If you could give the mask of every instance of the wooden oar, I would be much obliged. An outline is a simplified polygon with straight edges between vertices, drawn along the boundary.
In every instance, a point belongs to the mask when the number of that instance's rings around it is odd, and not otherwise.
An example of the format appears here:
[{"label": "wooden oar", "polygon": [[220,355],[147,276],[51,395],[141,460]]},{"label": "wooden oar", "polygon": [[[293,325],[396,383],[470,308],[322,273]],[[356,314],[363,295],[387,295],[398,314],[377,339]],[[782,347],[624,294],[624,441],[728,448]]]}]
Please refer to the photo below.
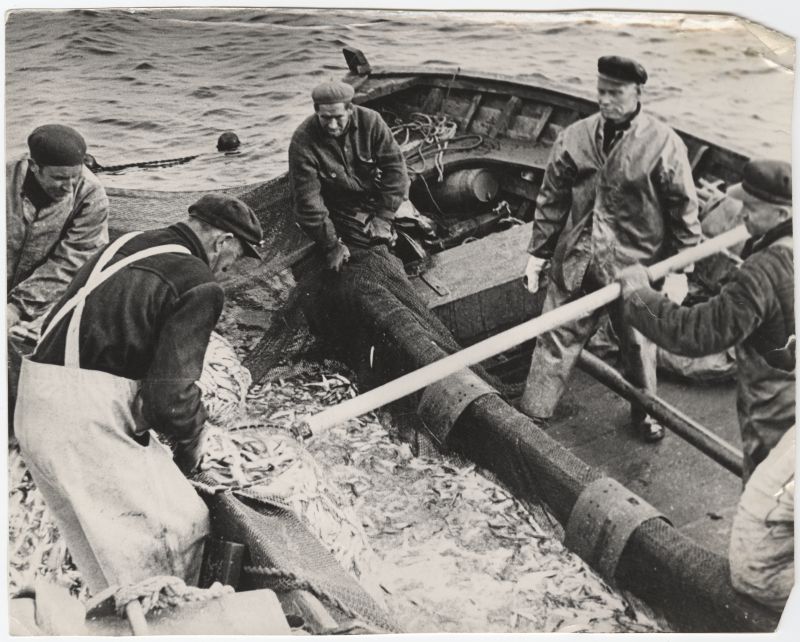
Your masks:
[{"label": "wooden oar", "polygon": [[[304,426],[312,431],[324,429],[364,414],[419,390],[454,373],[498,354],[560,326],[585,316],[617,299],[621,293],[621,285],[615,282],[585,296],[455,353],[308,418],[304,422]],[[689,249],[683,251],[648,268],[651,281],[661,279],[671,272],[677,271],[749,238],[746,228],[742,225]]]}]

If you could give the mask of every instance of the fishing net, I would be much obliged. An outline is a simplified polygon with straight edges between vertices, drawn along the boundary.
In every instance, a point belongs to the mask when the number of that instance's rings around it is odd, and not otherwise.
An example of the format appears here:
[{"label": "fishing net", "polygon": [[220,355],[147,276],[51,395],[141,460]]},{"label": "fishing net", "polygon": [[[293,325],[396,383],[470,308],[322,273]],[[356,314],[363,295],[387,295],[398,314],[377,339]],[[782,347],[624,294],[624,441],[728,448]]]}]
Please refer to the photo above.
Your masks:
[{"label": "fishing net", "polygon": [[[309,251],[311,243],[296,224],[292,212],[291,197],[287,176],[283,175],[260,184],[213,190],[238,197],[252,207],[260,221],[264,234],[264,241],[261,251],[263,262],[257,267],[260,273],[275,274],[290,266]],[[188,215],[188,207],[209,191],[174,192],[109,188],[107,192],[110,204],[109,231],[112,239],[130,231],[152,229],[176,223]],[[241,281],[250,278],[249,272],[241,275]]]},{"label": "fishing net", "polygon": [[[243,580],[248,588],[269,588],[278,592],[306,589],[333,611],[334,618],[341,625],[352,619],[361,620],[386,632],[399,632],[398,628],[359,584],[345,573],[333,555],[325,549],[281,498],[267,493],[258,487],[201,494],[208,504],[212,519],[212,533],[223,539],[245,543],[248,551]],[[201,472],[195,479],[213,489],[215,479]]]}]

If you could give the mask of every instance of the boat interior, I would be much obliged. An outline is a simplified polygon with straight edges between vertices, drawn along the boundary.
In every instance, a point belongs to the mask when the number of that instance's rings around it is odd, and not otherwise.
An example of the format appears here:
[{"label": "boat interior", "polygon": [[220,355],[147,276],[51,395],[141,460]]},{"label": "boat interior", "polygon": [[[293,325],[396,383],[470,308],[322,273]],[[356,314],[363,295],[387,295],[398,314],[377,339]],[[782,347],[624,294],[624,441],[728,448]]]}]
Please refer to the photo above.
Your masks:
[{"label": "boat interior", "polygon": [[[417,291],[465,346],[531,318],[540,312],[544,293],[529,295],[522,281],[535,202],[551,147],[562,129],[597,110],[593,102],[541,87],[455,74],[451,71],[392,70],[351,77],[357,89],[355,101],[381,113],[403,148],[412,180],[410,199],[428,225],[401,224],[399,250]],[[677,528],[711,551],[726,555],[728,534],[741,483],[739,479],[672,433],[657,445],[642,443],[631,431],[627,403],[590,376],[576,369],[548,432],[586,462],[613,477],[663,511]],[[701,384],[678,377],[661,376],[658,394],[735,446],[741,447],[735,409],[735,392],[733,382]],[[696,181],[717,184],[722,190],[738,180],[747,156],[712,144],[681,130]],[[533,345],[529,343],[485,363],[504,383],[522,386]]]}]

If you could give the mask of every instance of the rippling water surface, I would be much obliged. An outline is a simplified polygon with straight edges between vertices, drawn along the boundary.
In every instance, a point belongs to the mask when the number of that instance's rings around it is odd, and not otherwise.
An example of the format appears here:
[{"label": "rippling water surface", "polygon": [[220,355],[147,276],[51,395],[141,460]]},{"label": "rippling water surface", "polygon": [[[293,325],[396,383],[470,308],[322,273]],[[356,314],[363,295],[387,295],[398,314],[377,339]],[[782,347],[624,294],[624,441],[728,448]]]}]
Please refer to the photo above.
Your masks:
[{"label": "rippling water surface", "polygon": [[[6,28],[7,152],[11,158],[24,152],[26,135],[39,123],[58,121],[74,125],[83,133],[100,164],[109,165],[203,153],[202,157],[184,166],[103,175],[105,183],[112,186],[170,190],[202,189],[261,181],[286,170],[286,152],[292,131],[311,110],[308,94],[315,83],[347,73],[340,49],[347,44],[363,49],[373,65],[433,65],[504,74],[553,85],[570,92],[594,96],[596,57],[611,52],[638,58],[650,72],[645,99],[647,108],[667,118],[671,123],[750,154],[790,158],[793,71],[781,62],[793,59],[794,42],[764,38],[764,33],[732,18],[653,14],[646,23],[641,16],[616,14],[612,21],[598,14],[420,13],[394,11],[200,10],[25,12],[10,14]],[[217,135],[227,129],[236,131],[244,144],[240,155],[225,156],[214,151]],[[783,49],[780,59],[774,54],[776,41]]]}]

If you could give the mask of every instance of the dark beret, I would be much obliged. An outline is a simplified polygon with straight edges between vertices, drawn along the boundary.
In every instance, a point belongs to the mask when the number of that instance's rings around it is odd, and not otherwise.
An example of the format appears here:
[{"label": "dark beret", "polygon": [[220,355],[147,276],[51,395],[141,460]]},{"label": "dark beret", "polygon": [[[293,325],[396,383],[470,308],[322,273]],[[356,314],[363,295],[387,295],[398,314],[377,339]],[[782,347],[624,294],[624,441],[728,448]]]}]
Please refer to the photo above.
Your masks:
[{"label": "dark beret", "polygon": [[792,181],[791,166],[788,162],[773,160],[752,160],[745,165],[743,170],[742,189],[755,198],[777,205],[792,205]]},{"label": "dark beret", "polygon": [[41,165],[50,166],[75,166],[83,164],[86,151],[86,144],[84,139],[77,131],[70,127],[57,124],[47,124],[35,129],[28,138],[28,144],[31,158]]},{"label": "dark beret", "polygon": [[188,208],[189,214],[221,230],[232,233],[244,244],[246,254],[255,258],[261,258],[256,248],[261,244],[263,237],[261,225],[252,209],[242,201],[237,198],[223,194],[206,194]]},{"label": "dark beret", "polygon": [[314,104],[326,104],[345,103],[351,101],[355,93],[354,89],[350,84],[340,81],[330,81],[320,84],[315,87],[312,92],[312,97]]},{"label": "dark beret", "polygon": [[618,56],[603,56],[598,59],[597,67],[599,75],[613,81],[627,83],[645,84],[648,77],[647,73],[643,66],[631,59]]}]

